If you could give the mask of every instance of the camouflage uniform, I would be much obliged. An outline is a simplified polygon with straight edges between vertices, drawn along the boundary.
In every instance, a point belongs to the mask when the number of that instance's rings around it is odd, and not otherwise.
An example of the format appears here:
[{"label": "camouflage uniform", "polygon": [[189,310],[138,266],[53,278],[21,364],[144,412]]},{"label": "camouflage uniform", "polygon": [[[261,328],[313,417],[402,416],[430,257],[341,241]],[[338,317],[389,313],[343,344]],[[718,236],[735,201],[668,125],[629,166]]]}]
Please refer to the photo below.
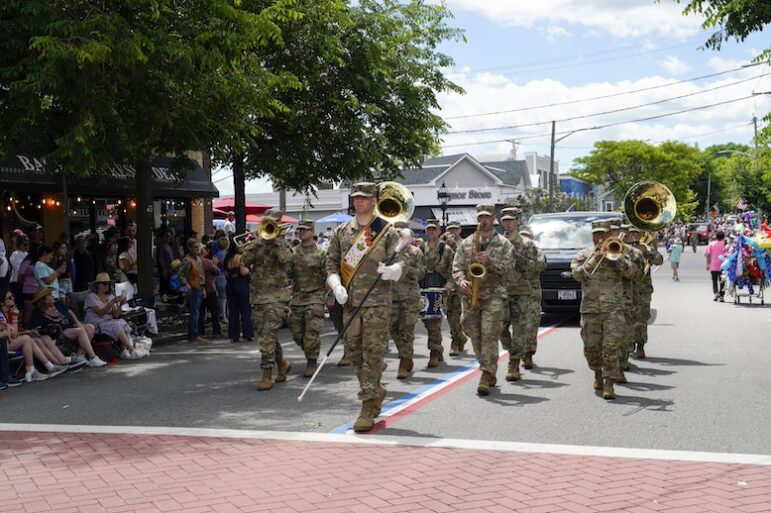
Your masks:
[{"label": "camouflage uniform", "polygon": [[[288,242],[281,236],[268,241],[259,239],[246,250],[242,258],[242,264],[252,270],[250,298],[252,305],[252,319],[262,357],[260,366],[268,371],[278,362],[283,363],[283,352],[278,340],[277,332],[281,328],[285,315],[285,309],[290,299],[290,285],[289,276],[292,264],[292,250]],[[264,218],[278,221],[282,216],[280,212],[268,211]]]},{"label": "camouflage uniform", "polygon": [[619,351],[620,365],[621,374],[629,368],[628,361],[629,351],[634,349],[634,329],[630,332],[629,328],[634,326],[638,308],[637,304],[639,296],[639,289],[645,268],[645,260],[643,254],[632,245],[624,244],[624,251],[629,257],[633,265],[634,271],[633,277],[622,277],[622,283],[624,295],[624,312],[627,329],[624,330],[623,335],[624,341]]},{"label": "camouflage uniform", "polygon": [[[424,255],[418,248],[411,245],[405,248],[403,254],[403,271],[399,281],[394,282],[392,289],[392,298],[390,320],[390,336],[394,341],[398,351],[399,359],[412,360],[414,348],[415,328],[420,312],[420,289],[418,282],[425,272]],[[400,227],[397,223],[396,227]]]},{"label": "camouflage uniform", "polygon": [[639,293],[634,326],[634,341],[638,346],[638,353],[647,342],[647,331],[648,321],[651,315],[651,310],[650,306],[654,289],[652,283],[651,265],[661,266],[663,262],[663,257],[658,251],[655,246],[650,246],[638,245],[648,265],[648,270],[644,275],[638,289]]},{"label": "camouflage uniform", "polygon": [[[425,257],[425,265],[427,273],[427,278],[431,271],[436,273],[447,282],[451,276],[452,264],[454,252],[451,246],[447,243],[440,240],[434,248],[430,248],[427,242],[423,247]],[[442,338],[442,317],[434,317],[432,318],[424,318],[423,323],[426,328],[428,336],[428,349],[441,355],[443,353]],[[449,287],[445,283],[445,298],[449,295],[447,291]],[[456,292],[454,295],[460,299]]]},{"label": "camouflage uniform", "polygon": [[325,252],[315,244],[306,248],[301,244],[293,247],[292,274],[293,289],[289,324],[294,340],[303,350],[308,360],[315,360],[319,357],[320,345],[320,332],[324,324],[324,307],[326,290],[325,279],[326,281]]},{"label": "camouflage uniform", "polygon": [[[351,323],[345,335],[345,347],[360,385],[358,396],[361,401],[380,400],[381,377],[384,365],[384,352],[388,339],[390,323],[390,309],[392,301],[392,283],[381,279],[360,310],[359,314]],[[360,304],[369,288],[378,276],[378,263],[386,262],[397,246],[399,238],[397,230],[388,225],[385,232],[363,261],[347,287],[349,296],[344,313],[346,320],[352,315],[354,309]],[[328,274],[340,274],[342,261],[362,228],[354,218],[334,230],[327,252],[326,268]],[[373,238],[380,234],[372,233]]]},{"label": "camouflage uniform", "polygon": [[[457,286],[451,274],[448,277],[447,290],[444,299],[446,313],[451,335],[452,346],[456,352],[462,350],[462,345],[465,344],[466,338],[461,321],[462,315],[462,295]],[[446,232],[440,237],[440,241],[444,242],[456,253],[460,240],[456,241]],[[447,227],[455,225],[460,227],[460,224],[450,222]]]},{"label": "camouflage uniform", "polygon": [[[624,334],[626,329],[624,307],[624,288],[620,286],[622,277],[630,278],[634,276],[635,268],[628,254],[624,252],[615,262],[604,258],[592,275],[601,258],[595,256],[598,247],[592,246],[581,251],[573,257],[571,267],[573,276],[582,285],[581,320],[581,334],[584,344],[584,353],[590,368],[596,373],[601,370],[603,378],[612,380],[619,378],[619,351],[624,349]],[[608,222],[598,223],[604,231],[608,231]]]},{"label": "camouflage uniform", "polygon": [[[480,281],[478,288],[478,307],[473,310],[469,310],[469,297],[464,297],[463,328],[470,338],[481,369],[491,380],[490,386],[494,384],[497,370],[498,350],[498,341],[501,331],[504,313],[504,300],[506,296],[505,277],[512,272],[513,250],[511,243],[503,236],[494,232],[489,239],[481,236],[479,251],[485,251],[491,259],[486,266],[486,274]],[[463,240],[459,245],[453,261],[453,279],[458,285],[463,280],[471,281],[468,272],[469,265],[474,261],[476,236],[472,235]],[[479,205],[477,211],[491,212],[487,215],[494,215],[494,205]]]}]

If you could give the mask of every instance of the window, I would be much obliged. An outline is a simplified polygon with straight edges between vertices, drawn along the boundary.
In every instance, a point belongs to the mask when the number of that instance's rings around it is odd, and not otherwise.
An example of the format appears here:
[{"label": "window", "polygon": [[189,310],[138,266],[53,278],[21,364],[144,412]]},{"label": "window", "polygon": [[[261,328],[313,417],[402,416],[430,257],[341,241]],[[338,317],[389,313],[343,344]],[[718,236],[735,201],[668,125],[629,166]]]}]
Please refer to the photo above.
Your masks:
[{"label": "window", "polygon": [[606,201],[604,210],[608,212],[613,211],[613,202],[611,201]]}]

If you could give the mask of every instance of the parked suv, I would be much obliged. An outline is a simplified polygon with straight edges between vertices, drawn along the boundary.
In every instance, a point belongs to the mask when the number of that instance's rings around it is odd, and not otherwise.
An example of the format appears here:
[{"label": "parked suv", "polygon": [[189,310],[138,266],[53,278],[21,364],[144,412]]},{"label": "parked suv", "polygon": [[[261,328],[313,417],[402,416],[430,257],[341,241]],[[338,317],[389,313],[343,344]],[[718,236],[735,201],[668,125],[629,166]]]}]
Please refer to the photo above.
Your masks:
[{"label": "parked suv", "polygon": [[562,212],[549,214],[536,214],[529,219],[528,224],[532,230],[534,240],[547,258],[547,267],[541,272],[542,298],[542,307],[544,312],[566,311],[578,311],[581,300],[581,286],[572,276],[570,264],[576,253],[592,244],[591,223],[596,220],[609,219],[620,219],[621,215],[616,212]]}]

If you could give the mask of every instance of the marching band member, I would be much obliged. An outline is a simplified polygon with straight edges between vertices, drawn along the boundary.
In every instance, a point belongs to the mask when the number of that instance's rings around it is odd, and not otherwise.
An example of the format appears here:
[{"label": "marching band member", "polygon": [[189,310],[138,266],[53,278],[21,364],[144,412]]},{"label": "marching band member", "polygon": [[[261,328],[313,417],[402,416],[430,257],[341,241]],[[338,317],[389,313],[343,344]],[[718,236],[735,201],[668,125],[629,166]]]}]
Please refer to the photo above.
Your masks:
[{"label": "marching band member", "polygon": [[[524,327],[526,333],[525,340],[525,347],[532,347],[533,355],[537,348],[538,330],[540,325],[542,310],[542,298],[541,271],[546,267],[547,263],[545,255],[539,247],[535,245],[537,257],[538,265],[534,265],[527,274],[530,291],[529,309],[531,313],[527,318],[528,321]],[[524,225],[518,230],[521,236],[532,241],[533,237],[531,230]],[[525,361],[525,368],[531,368],[533,364],[531,359],[529,366]]]},{"label": "marching band member", "polygon": [[510,242],[494,230],[495,205],[484,204],[476,206],[478,225],[477,232],[460,243],[453,261],[453,277],[464,295],[463,329],[470,336],[482,373],[477,390],[479,395],[485,396],[496,383],[498,351],[498,339],[502,328],[504,304],[503,300],[506,294],[504,277],[512,272],[513,250]]},{"label": "marching band member", "polygon": [[[440,240],[441,231],[439,221],[435,219],[429,219],[425,228],[427,240],[422,249],[425,259],[426,272],[421,282],[421,288],[443,288],[445,295],[449,295],[449,279],[451,275],[454,252],[449,243]],[[428,336],[428,348],[431,352],[427,367],[436,367],[443,358],[442,332],[441,334],[442,316],[438,317],[427,317],[423,319],[423,323],[426,328]]]},{"label": "marching band member", "polygon": [[635,357],[638,359],[645,359],[645,354],[644,347],[647,342],[648,336],[647,332],[651,311],[650,305],[654,289],[652,283],[651,266],[661,266],[663,262],[663,257],[658,251],[655,245],[650,245],[642,244],[639,240],[639,229],[637,239],[632,245],[641,251],[648,265],[647,271],[642,278],[642,282],[639,287],[639,294],[637,314],[634,329],[636,346]]},{"label": "marching band member", "polygon": [[[449,354],[451,356],[458,356],[463,351],[468,338],[464,333],[461,321],[462,313],[462,307],[461,294],[452,278],[450,274],[446,285],[445,302],[445,307],[451,334],[451,348]],[[452,221],[447,224],[447,228],[445,233],[441,235],[441,241],[449,245],[453,252],[457,252],[458,244],[462,241],[461,232],[461,224],[457,221]]]}]

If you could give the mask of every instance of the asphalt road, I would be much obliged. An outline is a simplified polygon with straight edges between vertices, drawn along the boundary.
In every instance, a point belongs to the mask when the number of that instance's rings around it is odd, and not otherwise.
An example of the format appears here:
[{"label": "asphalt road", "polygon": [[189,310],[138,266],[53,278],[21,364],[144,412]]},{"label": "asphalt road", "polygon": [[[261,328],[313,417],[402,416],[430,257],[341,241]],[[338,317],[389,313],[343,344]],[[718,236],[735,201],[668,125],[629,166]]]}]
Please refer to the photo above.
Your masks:
[{"label": "asphalt road", "polygon": [[[428,393],[411,411],[395,416],[379,434],[604,446],[771,454],[771,421],[767,402],[771,381],[769,347],[770,313],[766,306],[713,302],[709,277],[704,268],[703,245],[695,255],[688,248],[681,265],[681,282],[671,282],[668,261],[654,276],[654,320],[649,329],[648,359],[633,362],[628,385],[617,385],[617,400],[605,402],[591,387],[593,376],[583,357],[577,316],[545,316],[543,325],[558,325],[540,339],[535,368],[515,384],[504,382],[505,361],[499,366],[498,386],[487,399],[476,396],[476,377],[431,394],[426,388],[436,387],[476,361],[467,353],[436,369],[425,369],[427,358],[425,331],[418,323],[415,369],[412,379],[402,382],[395,380],[398,359],[392,351],[384,380],[389,392],[386,401],[394,404],[419,390]],[[256,392],[255,385],[260,375],[257,346],[215,340],[203,348],[182,342],[158,346],[149,359],[121,363],[106,369],[93,369],[0,392],[0,423],[164,426],[331,432],[354,420],[358,412],[356,381],[350,369],[334,366],[341,353],[338,347],[302,404],[296,400],[307,381],[301,375],[305,360],[285,329],[279,335],[293,367],[288,383],[277,384],[271,392]],[[322,343],[325,350],[334,339],[333,328],[327,323]]]}]

